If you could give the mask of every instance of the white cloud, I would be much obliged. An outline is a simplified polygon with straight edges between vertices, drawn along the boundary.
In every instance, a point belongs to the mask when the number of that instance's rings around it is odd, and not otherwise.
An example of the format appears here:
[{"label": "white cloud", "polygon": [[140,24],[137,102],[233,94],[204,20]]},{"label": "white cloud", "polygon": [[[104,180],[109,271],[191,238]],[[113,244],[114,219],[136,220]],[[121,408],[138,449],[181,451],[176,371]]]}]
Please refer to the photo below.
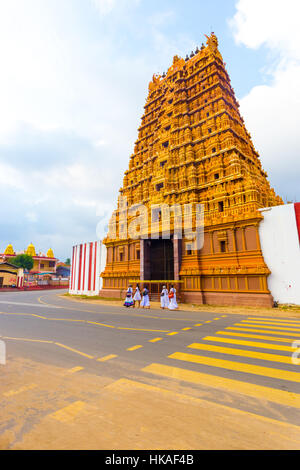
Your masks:
[{"label": "white cloud", "polygon": [[237,11],[230,23],[233,29],[236,42],[249,48],[257,49],[263,46],[267,48],[269,64],[264,68],[269,84],[255,86],[248,95],[240,99],[241,113],[245,119],[246,126],[252,134],[254,143],[261,157],[263,166],[269,175],[270,183],[284,200],[300,199],[299,184],[300,162],[299,116],[300,94],[300,30],[299,26],[300,4],[299,0],[288,0],[284,2],[277,0],[239,0],[236,5]]},{"label": "white cloud", "polygon": [[[137,115],[137,83],[140,78],[133,73],[141,65],[125,55],[113,56],[114,45],[109,35],[97,30],[91,35],[88,30],[89,23],[77,8],[73,11],[73,0],[44,0],[12,0],[0,3],[0,59],[2,72],[0,76],[0,197],[5,203],[1,210],[6,223],[1,229],[1,251],[9,239],[18,243],[19,236],[25,246],[29,239],[42,245],[42,240],[67,257],[72,245],[82,240],[96,238],[96,228],[99,218],[96,212],[98,207],[116,199],[121,179],[136,137],[133,133],[137,126],[132,127]],[[102,2],[103,13],[114,7],[114,2]],[[83,7],[89,6],[91,14],[93,5],[88,1]]]},{"label": "white cloud", "polygon": [[141,0],[91,0],[92,4],[98,11],[101,17],[103,17],[109,14],[114,10],[123,10],[125,6],[125,8],[135,6],[139,4]]},{"label": "white cloud", "polygon": [[100,15],[105,15],[111,12],[114,7],[115,7],[116,1],[114,0],[91,0],[96,9],[99,11]]},{"label": "white cloud", "polygon": [[[6,203],[1,206],[2,221],[0,250],[11,240],[16,248],[22,248],[32,241],[45,250],[50,246],[67,257],[72,244],[95,237],[97,222],[102,227],[116,202],[119,187],[136,139],[148,83],[155,71],[162,73],[169,66],[175,54],[183,55],[195,47],[192,31],[184,26],[178,28],[178,11],[174,3],[160,4],[159,8],[138,0],[14,0],[0,1],[0,199]],[[232,22],[237,42],[247,47],[255,48],[267,46],[273,58],[267,71],[272,77],[272,84],[255,87],[241,102],[241,110],[271,181],[281,195],[286,195],[279,190],[282,178],[294,178],[295,183],[282,185],[290,191],[289,198],[294,197],[294,187],[298,187],[296,150],[300,150],[297,135],[299,99],[299,33],[294,26],[297,16],[295,2],[293,12],[287,0],[282,8],[274,2],[250,0],[237,3],[237,13]]]},{"label": "white cloud", "polygon": [[300,11],[300,5],[299,0],[287,0],[283,2],[282,0],[239,0],[236,7],[237,11],[231,23],[235,31],[235,38],[237,42],[245,45],[248,47],[256,49],[264,44],[271,49],[277,50],[277,53],[282,54],[282,57],[294,59],[296,57],[300,58],[300,51],[299,47],[300,37],[299,19]]}]

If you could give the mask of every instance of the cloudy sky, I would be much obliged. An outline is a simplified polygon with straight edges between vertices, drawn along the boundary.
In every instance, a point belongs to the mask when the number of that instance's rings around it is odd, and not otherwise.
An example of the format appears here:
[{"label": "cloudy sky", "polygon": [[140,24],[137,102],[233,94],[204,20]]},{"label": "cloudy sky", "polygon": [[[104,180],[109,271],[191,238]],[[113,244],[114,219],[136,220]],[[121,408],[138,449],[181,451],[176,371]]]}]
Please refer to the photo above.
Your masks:
[{"label": "cloudy sky", "polygon": [[241,112],[272,185],[285,201],[300,201],[300,141],[299,136],[300,84],[300,1],[294,0],[166,0],[0,0],[0,183],[1,211],[0,253],[10,241],[16,250],[23,250],[31,242],[44,253],[51,246],[56,256],[64,260],[70,256],[72,245],[84,241],[93,241],[102,230],[103,220],[112,211],[136,138],[152,73],[166,71],[176,53],[184,57],[206,40],[204,35],[214,31],[219,39],[219,46],[241,107]]}]

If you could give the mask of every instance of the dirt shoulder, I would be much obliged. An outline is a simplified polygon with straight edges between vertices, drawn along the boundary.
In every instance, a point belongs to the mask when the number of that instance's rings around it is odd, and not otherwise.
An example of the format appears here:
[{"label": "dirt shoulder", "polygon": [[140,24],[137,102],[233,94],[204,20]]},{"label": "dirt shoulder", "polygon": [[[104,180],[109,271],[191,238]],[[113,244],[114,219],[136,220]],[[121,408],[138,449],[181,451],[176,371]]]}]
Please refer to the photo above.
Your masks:
[{"label": "dirt shoulder", "polygon": [[[246,315],[269,316],[273,318],[283,318],[287,317],[292,318],[300,318],[300,306],[282,304],[275,308],[267,308],[247,306],[222,306],[203,304],[205,305],[198,305],[185,303],[179,305],[179,311],[186,311],[203,312],[215,314],[223,313],[242,315]],[[79,302],[87,304],[118,306],[123,306],[123,300],[109,298],[105,298],[97,296],[90,297],[86,296],[78,296],[67,294],[59,295],[60,297],[74,302]],[[160,302],[151,302],[150,310],[160,308]]]}]

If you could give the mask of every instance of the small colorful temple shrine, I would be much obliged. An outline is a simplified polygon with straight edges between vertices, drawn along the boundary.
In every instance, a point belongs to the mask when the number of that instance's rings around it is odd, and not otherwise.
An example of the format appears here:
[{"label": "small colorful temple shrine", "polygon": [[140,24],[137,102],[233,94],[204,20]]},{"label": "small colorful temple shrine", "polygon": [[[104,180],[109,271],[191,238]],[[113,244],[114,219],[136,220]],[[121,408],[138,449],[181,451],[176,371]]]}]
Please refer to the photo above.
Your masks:
[{"label": "small colorful temple shrine", "polygon": [[18,254],[25,254],[30,255],[33,259],[34,264],[31,273],[37,272],[36,273],[44,272],[55,273],[56,269],[57,260],[54,255],[53,251],[51,248],[48,250],[46,255],[41,253],[37,254],[34,244],[30,243],[27,248],[27,249],[21,252],[17,252],[16,253],[11,243],[5,249],[4,253],[0,254],[0,260],[7,261],[14,257]]},{"label": "small colorful temple shrine", "polygon": [[[36,252],[34,245],[31,242],[25,250],[17,252],[16,253],[11,243],[7,246],[3,253],[0,254],[0,288],[6,288],[15,287],[19,288],[39,286],[68,286],[69,276],[64,277],[57,272],[58,259],[54,255],[53,251],[50,247],[46,254]],[[26,254],[32,257],[33,261],[33,268],[28,272],[13,265],[14,257],[21,254]]]},{"label": "small colorful temple shrine", "polygon": [[[285,264],[299,262],[299,204],[284,205],[282,200],[271,187],[243,119],[223,59],[219,50],[217,37],[212,32],[205,44],[184,59],[176,56],[167,72],[162,75],[154,75],[150,84],[138,135],[120,191],[117,207],[112,217],[115,227],[113,236],[109,233],[103,241],[107,252],[106,263],[102,272],[102,285],[100,296],[121,298],[129,284],[149,285],[153,299],[159,295],[162,284],[175,284],[181,301],[214,304],[273,306],[275,297],[290,298],[284,295],[290,287],[294,293],[291,298],[299,300],[299,288],[289,274],[294,271],[287,268],[284,279],[278,263],[282,252],[274,253],[270,244],[274,230],[278,235],[278,242],[292,237]],[[168,239],[163,236],[163,223],[161,216],[153,213],[153,206],[182,206],[192,204],[201,204],[204,210],[204,233],[202,249],[193,249],[188,238],[175,235],[175,217],[170,219],[170,235]],[[139,204],[146,208],[148,219],[158,222],[156,236],[152,237],[149,231],[142,229],[139,238],[124,235],[123,228],[129,226],[132,221],[130,209],[125,219],[123,203],[124,198],[128,208]],[[275,292],[271,291],[267,281],[271,274],[270,264],[275,274]],[[79,285],[77,277],[73,281],[73,293]],[[287,226],[291,227],[288,233],[283,233]],[[271,208],[284,209],[269,212]],[[279,225],[279,220],[285,221],[285,225]],[[264,254],[269,260],[267,265]]]}]

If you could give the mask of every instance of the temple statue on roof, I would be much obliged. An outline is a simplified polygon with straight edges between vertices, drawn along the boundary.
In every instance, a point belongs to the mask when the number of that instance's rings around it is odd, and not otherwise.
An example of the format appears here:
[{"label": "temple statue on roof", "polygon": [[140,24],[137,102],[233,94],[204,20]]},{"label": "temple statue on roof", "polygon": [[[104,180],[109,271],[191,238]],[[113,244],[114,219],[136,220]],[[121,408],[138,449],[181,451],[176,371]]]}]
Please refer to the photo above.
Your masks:
[{"label": "temple statue on roof", "polygon": [[[282,199],[276,195],[261,164],[259,155],[246,128],[219,48],[217,36],[213,33],[207,37],[206,46],[197,49],[184,59],[176,56],[166,74],[154,74],[148,88],[148,93],[138,134],[119,195],[126,199],[130,208],[134,204],[143,204],[150,214],[152,204],[181,205],[189,203],[202,204],[204,208],[204,243],[201,250],[194,250],[187,239],[174,237],[174,224],[171,220],[170,239],[163,239],[161,227],[155,240],[145,233],[139,240],[121,236],[121,209],[119,201],[114,216],[118,233],[114,238],[109,235],[103,240],[107,250],[106,266],[102,274],[103,284],[101,295],[119,297],[129,283],[149,283],[159,292],[161,282],[176,282],[182,299],[196,303],[273,305],[266,279],[270,272],[264,260],[261,249],[258,228],[263,217],[259,209],[283,204]],[[125,223],[130,223],[129,215]]]}]

